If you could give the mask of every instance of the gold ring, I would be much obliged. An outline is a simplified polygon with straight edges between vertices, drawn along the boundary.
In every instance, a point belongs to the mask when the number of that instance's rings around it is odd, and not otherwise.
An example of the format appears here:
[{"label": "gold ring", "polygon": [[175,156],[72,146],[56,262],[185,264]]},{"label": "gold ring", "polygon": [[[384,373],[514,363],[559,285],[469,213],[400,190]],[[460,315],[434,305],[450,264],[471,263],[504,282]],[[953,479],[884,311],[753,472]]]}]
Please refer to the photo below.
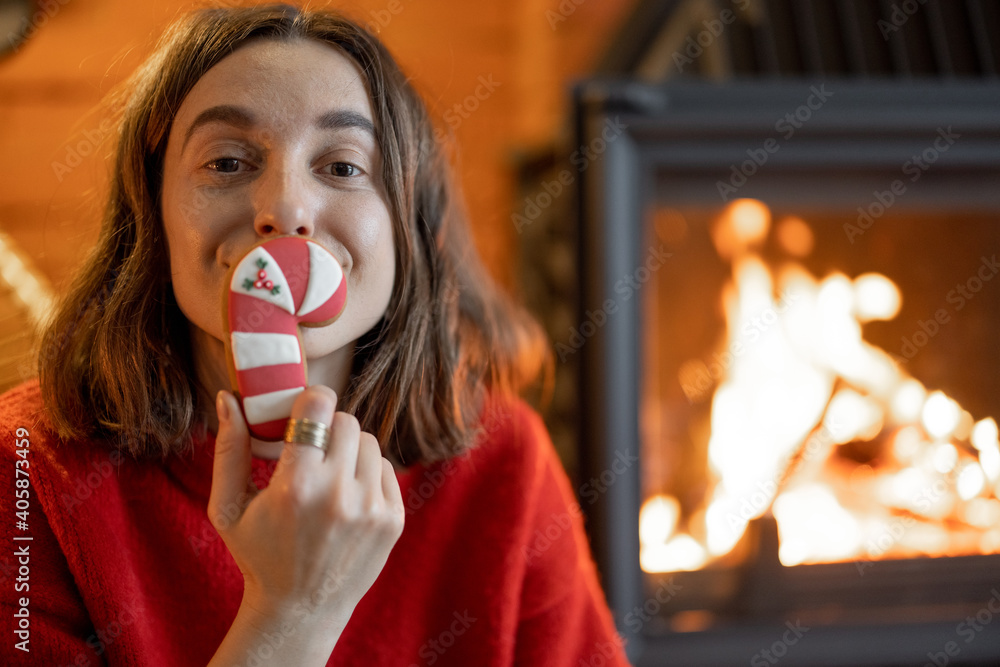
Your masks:
[{"label": "gold ring", "polygon": [[283,441],[290,443],[314,446],[326,452],[329,444],[329,428],[325,423],[304,419],[293,419],[288,420]]}]

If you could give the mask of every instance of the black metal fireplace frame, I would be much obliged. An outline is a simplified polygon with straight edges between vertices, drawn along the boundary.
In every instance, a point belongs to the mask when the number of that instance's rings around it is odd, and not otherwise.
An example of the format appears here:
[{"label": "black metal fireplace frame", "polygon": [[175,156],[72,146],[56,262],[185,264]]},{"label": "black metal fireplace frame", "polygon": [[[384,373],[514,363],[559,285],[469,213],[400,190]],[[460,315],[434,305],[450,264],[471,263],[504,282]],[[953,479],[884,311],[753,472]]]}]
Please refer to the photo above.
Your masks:
[{"label": "black metal fireplace frame", "polygon": [[[870,199],[873,187],[887,186],[906,160],[931,145],[938,129],[951,126],[962,136],[907,195],[904,207],[932,207],[948,201],[1000,213],[1000,85],[977,82],[859,81],[857,80],[742,82],[719,85],[697,83],[654,86],[628,81],[590,80],[574,90],[577,184],[581,288],[580,321],[615,296],[614,285],[642,262],[644,205],[651,200],[655,173],[672,185],[668,196],[679,203],[722,202],[716,185],[775,133],[776,122],[808,101],[822,85],[833,94],[780,147],[736,195],[794,204],[814,198],[805,185],[827,175],[826,199],[853,207]],[[595,554],[612,610],[635,665],[741,665],[783,633],[784,620],[769,614],[698,632],[656,634],[625,619],[648,601],[640,566],[637,529],[642,461],[626,471],[585,509]],[[584,479],[601,477],[622,451],[639,456],[638,415],[642,316],[639,299],[618,300],[616,312],[592,332],[581,349],[581,471]],[[782,662],[798,665],[922,665],[956,638],[956,623],[948,622],[869,624],[864,622],[817,627]],[[995,664],[1000,657],[1000,631],[982,634],[948,659],[950,664]],[[999,557],[989,557],[996,579],[984,583],[982,602],[988,601],[990,586],[1000,586]],[[889,576],[903,576],[890,562],[879,568]],[[830,574],[839,566],[801,566]]]}]

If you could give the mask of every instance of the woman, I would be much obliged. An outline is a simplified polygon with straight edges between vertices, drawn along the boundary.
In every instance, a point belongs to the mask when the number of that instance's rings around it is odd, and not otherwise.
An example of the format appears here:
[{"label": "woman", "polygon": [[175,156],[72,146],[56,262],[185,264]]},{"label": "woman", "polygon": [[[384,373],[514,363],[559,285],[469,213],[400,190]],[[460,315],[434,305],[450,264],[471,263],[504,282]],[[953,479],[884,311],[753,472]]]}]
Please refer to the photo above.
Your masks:
[{"label": "woman", "polygon": [[[3,598],[24,643],[10,651],[17,664],[71,665],[569,665],[626,664],[597,580],[571,491],[537,415],[514,397],[538,373],[546,357],[534,323],[491,288],[469,248],[425,109],[384,47],[366,31],[339,16],[275,7],[203,10],[178,23],[127,86],[110,195],[99,245],[43,338],[39,383],[27,383],[0,399],[0,421],[20,438],[3,449],[11,488],[24,476],[30,483],[28,528],[7,527],[7,544],[29,545],[31,581]],[[335,324],[302,332],[311,387],[296,398],[291,419],[322,424],[329,442],[312,447],[290,427],[286,443],[252,441],[227,378],[220,300],[228,268],[260,240],[286,235],[308,236],[328,248],[344,267],[348,306]]]}]

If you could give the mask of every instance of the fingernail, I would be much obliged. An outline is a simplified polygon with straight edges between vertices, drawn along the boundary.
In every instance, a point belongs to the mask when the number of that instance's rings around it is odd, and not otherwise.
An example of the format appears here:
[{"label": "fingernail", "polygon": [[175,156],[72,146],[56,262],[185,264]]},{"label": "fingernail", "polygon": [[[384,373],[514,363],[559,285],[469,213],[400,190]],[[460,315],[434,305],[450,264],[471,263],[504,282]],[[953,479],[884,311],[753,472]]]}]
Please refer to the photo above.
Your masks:
[{"label": "fingernail", "polygon": [[223,391],[220,390],[217,395],[217,414],[220,422],[228,422],[229,418],[229,410],[225,400]]}]

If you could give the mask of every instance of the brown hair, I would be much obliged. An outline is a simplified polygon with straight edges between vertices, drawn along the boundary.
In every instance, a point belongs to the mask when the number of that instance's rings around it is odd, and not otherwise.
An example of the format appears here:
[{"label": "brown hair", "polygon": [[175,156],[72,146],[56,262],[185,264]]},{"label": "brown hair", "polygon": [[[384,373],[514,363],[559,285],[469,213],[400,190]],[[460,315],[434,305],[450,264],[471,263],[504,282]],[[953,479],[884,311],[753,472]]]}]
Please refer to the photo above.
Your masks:
[{"label": "brown hair", "polygon": [[487,276],[469,243],[467,224],[450,186],[450,171],[424,105],[384,46],[362,26],[337,14],[275,6],[197,10],[171,27],[147,62],[123,85],[120,132],[99,243],[44,334],[39,363],[41,387],[54,425],[62,437],[100,437],[138,457],[184,450],[195,433],[197,405],[212,405],[193,368],[188,326],[174,299],[159,204],[165,148],[175,112],[200,76],[237,48],[252,39],[312,39],[338,47],[358,64],[366,79],[384,166],[382,175],[393,225],[397,270],[393,294],[385,316],[356,346],[351,382],[340,408],[356,415],[363,429],[375,433],[387,454],[405,465],[448,458],[472,445],[484,397],[514,395],[552,365],[549,350],[539,327],[523,310],[511,304]]}]

